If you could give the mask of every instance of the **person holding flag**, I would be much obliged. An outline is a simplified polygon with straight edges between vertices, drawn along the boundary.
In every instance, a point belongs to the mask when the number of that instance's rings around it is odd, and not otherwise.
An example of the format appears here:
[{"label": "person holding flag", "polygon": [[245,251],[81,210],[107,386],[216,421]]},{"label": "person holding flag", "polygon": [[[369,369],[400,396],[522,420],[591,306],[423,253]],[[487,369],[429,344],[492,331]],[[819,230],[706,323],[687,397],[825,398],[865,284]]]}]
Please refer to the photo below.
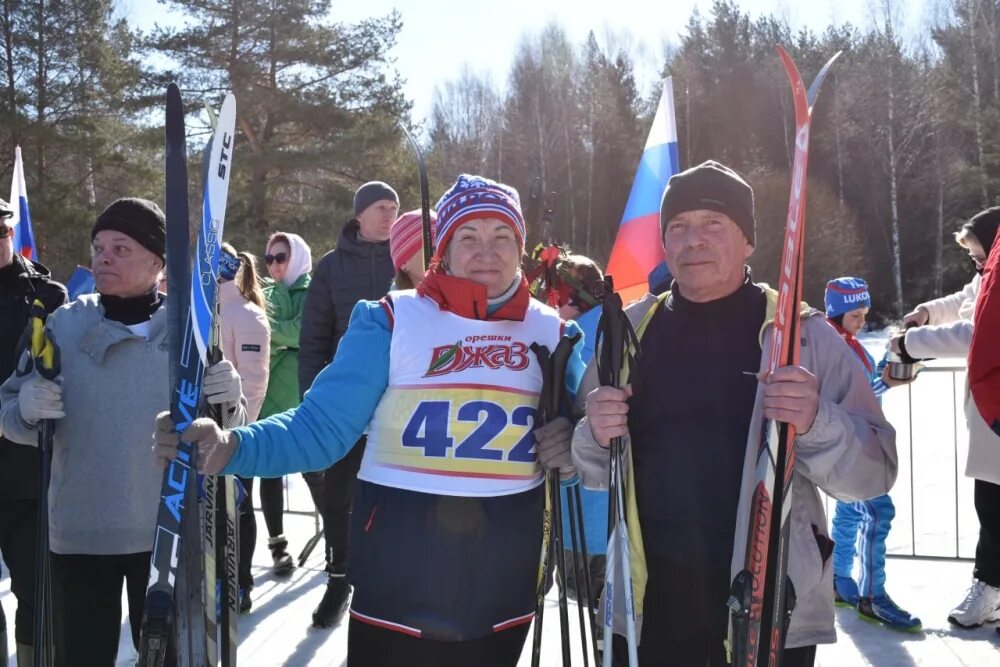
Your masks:
[{"label": "person holding flag", "polygon": [[[18,665],[32,665],[34,638],[34,618],[37,513],[40,490],[40,469],[38,451],[16,443],[0,435],[0,550],[11,574],[11,589],[17,601],[14,632]],[[0,199],[0,379],[14,374],[17,360],[22,352],[17,346],[28,324],[33,303],[37,299],[41,301],[48,315],[67,301],[66,289],[59,283],[52,280],[48,268],[15,252],[14,244],[16,229],[8,224],[13,216],[12,206]],[[0,662],[6,661],[7,653],[7,621],[0,608]]]}]

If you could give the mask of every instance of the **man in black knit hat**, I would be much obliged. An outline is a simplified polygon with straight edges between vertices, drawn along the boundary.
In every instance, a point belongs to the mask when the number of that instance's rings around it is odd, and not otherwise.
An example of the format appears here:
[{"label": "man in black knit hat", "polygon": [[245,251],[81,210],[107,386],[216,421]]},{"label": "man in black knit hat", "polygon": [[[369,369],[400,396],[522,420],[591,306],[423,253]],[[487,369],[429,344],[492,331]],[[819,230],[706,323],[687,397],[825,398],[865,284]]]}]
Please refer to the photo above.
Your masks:
[{"label": "man in black knit hat", "polygon": [[[165,261],[165,227],[163,214],[152,201],[132,198],[115,201],[99,215],[92,229],[92,267],[97,290],[54,312],[46,321],[46,330],[61,349],[61,375],[55,382],[34,373],[11,376],[0,388],[0,429],[10,441],[36,446],[40,420],[55,419],[49,506],[49,523],[55,665],[115,665],[121,625],[122,582],[126,589],[133,642],[138,643],[163,473],[150,462],[148,429],[139,425],[170,406],[171,390],[165,296],[157,291],[157,279]],[[209,403],[218,404],[238,422],[246,418],[239,377],[228,360],[211,366],[205,373],[204,392]]]},{"label": "man in black knit hat", "polygon": [[[756,242],[753,194],[749,184],[731,169],[712,161],[672,176],[662,199],[660,217],[667,262],[674,279],[668,293],[646,296],[625,309],[640,338],[642,356],[632,373],[637,382],[627,388],[597,387],[597,371],[592,363],[579,387],[578,404],[586,399],[585,412],[573,439],[573,459],[587,487],[607,486],[608,444],[612,437],[627,436],[633,482],[624,489],[627,506],[635,509],[642,536],[632,535],[636,613],[639,620],[640,665],[726,665],[727,601],[733,576],[744,567],[756,457],[764,418],[793,423],[797,432],[788,570],[798,597],[785,644],[783,663],[786,667],[814,665],[816,644],[835,641],[831,568],[823,566],[833,549],[817,487],[840,499],[862,499],[888,492],[896,473],[895,438],[852,351],[817,310],[803,310],[801,364],[764,373],[778,293],[753,281],[746,263]],[[615,618],[615,634],[624,634],[621,619]],[[615,653],[624,648],[616,637]]]},{"label": "man in black knit hat", "polygon": [[[33,619],[36,557],[36,537],[40,473],[38,450],[13,443],[0,435],[0,551],[10,570],[12,591],[17,601],[14,628],[18,664],[31,665],[34,645]],[[13,252],[13,229],[8,223],[13,213],[8,203],[0,199],[0,380],[14,373],[18,351],[18,343],[28,323],[33,302],[40,298],[47,315],[66,302],[66,289],[52,279],[47,268]],[[0,665],[6,665],[8,643],[6,618],[0,608]]]},{"label": "man in black knit hat", "polygon": [[[303,309],[299,356],[299,392],[304,395],[317,375],[334,357],[339,342],[347,328],[353,308],[359,300],[378,300],[388,292],[395,273],[389,246],[389,230],[399,211],[399,197],[387,183],[374,180],[359,187],[354,196],[354,217],[344,226],[336,248],[324,256],[317,265],[308,289]],[[350,517],[355,482],[364,451],[364,436],[345,458],[324,471],[305,474],[313,498],[323,517],[328,579],[327,591],[313,615],[313,623],[318,627],[329,627],[339,622],[348,606],[350,590],[346,575]]]}]

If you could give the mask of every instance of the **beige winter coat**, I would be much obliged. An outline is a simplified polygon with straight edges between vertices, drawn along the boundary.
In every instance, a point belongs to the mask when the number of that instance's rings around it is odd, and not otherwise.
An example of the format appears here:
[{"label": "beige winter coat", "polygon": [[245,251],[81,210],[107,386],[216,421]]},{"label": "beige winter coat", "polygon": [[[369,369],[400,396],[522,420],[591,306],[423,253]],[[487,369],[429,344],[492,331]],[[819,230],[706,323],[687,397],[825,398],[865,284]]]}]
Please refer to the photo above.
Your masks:
[{"label": "beige winter coat", "polygon": [[[801,322],[802,343],[799,364],[814,373],[819,381],[820,407],[810,431],[796,437],[796,458],[793,482],[788,571],[798,597],[786,640],[788,648],[836,642],[831,559],[822,560],[814,533],[828,538],[828,523],[818,489],[840,500],[848,501],[872,498],[889,492],[898,473],[894,430],[884,416],[863,369],[848,346],[818,312],[812,310]],[[743,569],[756,457],[763,418],[763,389],[759,387],[749,428],[732,559],[732,576]],[[607,488],[609,453],[596,444],[585,416],[578,424],[573,439],[573,459],[587,488]],[[641,536],[630,525],[637,612],[642,610],[642,586],[646,578]],[[762,346],[761,368],[766,366],[766,352],[770,344],[776,291],[764,286],[769,303],[761,338]],[[576,408],[581,411],[589,392],[599,385],[594,363],[590,364],[580,386]],[[625,310],[634,325],[640,321],[656,301],[651,295],[632,304]],[[617,604],[615,626],[621,627]],[[626,492],[634,502],[634,490],[630,487]]]},{"label": "beige winter coat", "polygon": [[[908,330],[905,337],[906,351],[915,358],[967,358],[973,334],[973,320],[982,278],[978,275],[961,290],[953,294],[921,304],[929,314],[928,324]],[[1000,438],[987,425],[973,402],[967,380],[965,385],[964,406],[969,434],[969,452],[965,475],[1000,485]]]}]

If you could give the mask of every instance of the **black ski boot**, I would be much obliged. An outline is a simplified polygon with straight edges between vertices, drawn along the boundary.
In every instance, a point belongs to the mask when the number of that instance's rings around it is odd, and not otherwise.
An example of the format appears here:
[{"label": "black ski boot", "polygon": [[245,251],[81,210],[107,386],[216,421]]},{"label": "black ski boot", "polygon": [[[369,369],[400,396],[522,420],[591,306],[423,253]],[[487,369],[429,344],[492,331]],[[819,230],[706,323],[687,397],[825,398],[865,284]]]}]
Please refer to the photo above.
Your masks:
[{"label": "black ski boot", "polygon": [[352,589],[344,573],[328,572],[328,584],[322,600],[314,611],[312,617],[314,627],[328,628],[339,624],[349,605],[349,600]]},{"label": "black ski boot", "polygon": [[279,535],[268,540],[268,545],[271,552],[273,564],[273,570],[276,575],[283,576],[290,574],[295,567],[293,559],[287,552],[288,542],[284,535]]},{"label": "black ski boot", "polygon": [[[8,665],[7,631],[5,629],[0,632],[0,667],[7,667]],[[0,613],[2,613],[1,609]]]}]

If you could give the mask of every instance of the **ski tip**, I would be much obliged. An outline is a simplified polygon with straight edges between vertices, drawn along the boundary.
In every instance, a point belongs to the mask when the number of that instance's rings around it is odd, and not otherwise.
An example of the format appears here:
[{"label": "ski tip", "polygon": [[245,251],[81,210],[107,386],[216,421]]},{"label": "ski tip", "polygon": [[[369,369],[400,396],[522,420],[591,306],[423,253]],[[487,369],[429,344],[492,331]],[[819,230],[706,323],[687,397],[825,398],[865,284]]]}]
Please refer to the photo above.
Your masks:
[{"label": "ski tip", "polygon": [[782,45],[778,44],[775,49],[793,85],[797,83],[801,85],[801,77],[797,67],[790,55]]},{"label": "ski tip", "polygon": [[222,116],[229,114],[235,115],[235,109],[236,101],[235,97],[232,93],[228,93],[225,97],[222,104],[219,115]]},{"label": "ski tip", "polygon": [[818,95],[819,90],[828,73],[829,70],[836,60],[842,55],[843,51],[838,51],[825,63],[817,75],[809,89],[807,95],[808,105],[812,107]]}]

